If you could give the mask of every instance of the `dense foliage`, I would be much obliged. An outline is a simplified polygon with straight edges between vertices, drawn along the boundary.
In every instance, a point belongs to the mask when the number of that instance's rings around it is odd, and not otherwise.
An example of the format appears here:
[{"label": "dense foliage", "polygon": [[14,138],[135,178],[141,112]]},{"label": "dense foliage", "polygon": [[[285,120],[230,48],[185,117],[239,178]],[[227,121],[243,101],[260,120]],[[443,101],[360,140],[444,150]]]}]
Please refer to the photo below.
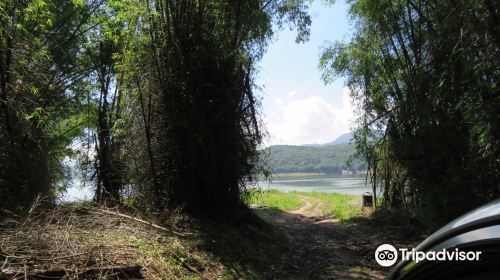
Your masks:
[{"label": "dense foliage", "polygon": [[[357,122],[356,140],[358,148],[370,163],[374,187],[383,189],[383,206],[394,209],[405,209],[436,224],[443,223],[475,206],[500,196],[500,89],[497,84],[500,79],[499,63],[500,47],[500,2],[488,0],[478,1],[369,0],[349,0],[351,14],[355,23],[355,33],[350,43],[335,43],[324,51],[321,62],[324,80],[330,81],[337,76],[344,76],[361,113]],[[375,134],[384,135],[379,141],[368,141]]]},{"label": "dense foliage", "polygon": [[[220,214],[234,215],[234,210],[241,205],[241,191],[247,181],[252,180],[265,171],[260,162],[258,149],[263,135],[259,115],[259,97],[254,92],[255,63],[263,56],[274,29],[286,25],[298,27],[297,42],[307,40],[309,33],[308,1],[260,1],[188,0],[184,1],[96,0],[9,0],[0,2],[0,195],[3,209],[27,208],[37,196],[46,197],[46,201],[53,202],[56,192],[67,183],[91,183],[95,188],[95,202],[116,206],[126,200],[146,212],[166,213],[179,207],[205,215]],[[81,174],[72,174],[77,164]]]},{"label": "dense foliage", "polygon": [[[95,186],[95,202],[107,204],[134,203],[146,212],[164,213],[179,207],[204,214],[232,214],[241,203],[241,190],[260,173],[267,173],[260,160],[259,146],[263,136],[259,115],[259,96],[255,92],[256,63],[262,56],[275,28],[290,25],[298,28],[297,42],[306,41],[309,34],[308,1],[213,0],[155,1],[129,0],[5,0],[0,2],[0,194],[3,209],[27,208],[39,194],[54,202],[55,193],[69,183],[79,180]],[[355,23],[355,33],[350,43],[335,43],[324,51],[321,62],[324,80],[328,82],[338,76],[345,76],[360,113],[355,134],[357,150],[368,161],[374,187],[383,190],[383,207],[401,209],[439,223],[498,196],[500,189],[500,96],[499,88],[500,4],[496,1],[350,0],[350,11]],[[278,147],[273,153],[280,158],[281,171],[315,171],[333,173],[342,168],[350,148],[340,146],[336,148]],[[69,167],[78,164],[82,175],[70,177]]]},{"label": "dense foliage", "polygon": [[6,1],[0,2],[0,195],[3,208],[22,208],[30,205],[37,195],[53,196],[55,188],[64,181],[65,172],[61,162],[70,153],[69,149],[72,139],[80,133],[85,121],[82,117],[82,112],[78,110],[84,96],[82,92],[82,78],[87,72],[78,61],[81,43],[81,28],[88,18],[88,10],[70,1]]}]

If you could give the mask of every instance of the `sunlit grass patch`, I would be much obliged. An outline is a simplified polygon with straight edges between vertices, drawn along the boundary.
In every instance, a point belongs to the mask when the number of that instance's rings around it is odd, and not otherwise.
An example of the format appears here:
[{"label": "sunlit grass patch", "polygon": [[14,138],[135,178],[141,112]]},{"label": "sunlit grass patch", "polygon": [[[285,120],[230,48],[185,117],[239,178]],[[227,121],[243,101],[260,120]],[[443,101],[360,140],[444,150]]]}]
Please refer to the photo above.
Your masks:
[{"label": "sunlit grass patch", "polygon": [[357,266],[350,269],[349,270],[350,274],[351,272],[351,277],[354,279],[365,280],[372,279],[370,274],[368,274],[364,271],[362,267]]},{"label": "sunlit grass patch", "polygon": [[319,202],[322,202],[321,215],[330,216],[341,220],[356,216],[361,213],[361,199],[359,195],[354,195],[335,193],[307,192],[284,192],[276,190],[267,190],[265,191],[253,191],[250,195],[249,200],[250,204],[256,204],[265,206],[272,211],[275,210],[290,210],[300,208],[304,203],[301,196],[310,198],[312,205],[304,211],[306,212],[310,211],[316,207]]},{"label": "sunlit grass patch", "polygon": [[317,198],[323,202],[323,208],[322,212],[326,215],[330,214],[333,217],[339,219],[347,219],[351,217],[359,215],[361,212],[361,200],[360,196],[354,195],[335,193],[307,192],[309,193],[300,193],[306,196]]},{"label": "sunlit grass patch", "polygon": [[266,206],[267,208],[271,209],[290,210],[299,208],[303,205],[303,201],[299,197],[299,192],[284,192],[276,190],[266,190],[264,191],[253,191],[250,195],[249,200],[250,204],[254,204]]}]

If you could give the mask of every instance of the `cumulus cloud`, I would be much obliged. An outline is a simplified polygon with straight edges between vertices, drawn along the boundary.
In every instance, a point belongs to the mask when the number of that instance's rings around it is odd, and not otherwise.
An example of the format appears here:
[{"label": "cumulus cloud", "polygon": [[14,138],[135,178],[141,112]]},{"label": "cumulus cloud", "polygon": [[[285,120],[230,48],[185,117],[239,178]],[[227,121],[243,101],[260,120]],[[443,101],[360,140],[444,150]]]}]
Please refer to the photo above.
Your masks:
[{"label": "cumulus cloud", "polygon": [[295,145],[311,143],[324,143],[329,142],[344,133],[348,132],[351,123],[353,119],[353,106],[347,89],[344,89],[342,95],[342,104],[331,104],[321,97],[316,95],[312,95],[307,98],[286,102],[281,98],[276,99],[277,110],[265,119],[267,129],[270,135],[270,145],[281,144],[286,144]]}]

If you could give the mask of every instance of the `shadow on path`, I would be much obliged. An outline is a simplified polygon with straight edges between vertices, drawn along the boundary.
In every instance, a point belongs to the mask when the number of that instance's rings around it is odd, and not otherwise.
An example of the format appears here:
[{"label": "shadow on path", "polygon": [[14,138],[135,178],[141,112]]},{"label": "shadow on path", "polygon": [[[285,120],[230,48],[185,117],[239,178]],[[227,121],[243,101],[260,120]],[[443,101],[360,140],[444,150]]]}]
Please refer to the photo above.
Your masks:
[{"label": "shadow on path", "polygon": [[354,228],[341,223],[334,219],[325,219],[281,211],[270,214],[261,215],[268,221],[283,231],[287,238],[289,250],[282,258],[282,270],[279,276],[280,279],[383,279],[387,270],[377,265],[373,257],[377,244],[367,237],[362,235]]}]

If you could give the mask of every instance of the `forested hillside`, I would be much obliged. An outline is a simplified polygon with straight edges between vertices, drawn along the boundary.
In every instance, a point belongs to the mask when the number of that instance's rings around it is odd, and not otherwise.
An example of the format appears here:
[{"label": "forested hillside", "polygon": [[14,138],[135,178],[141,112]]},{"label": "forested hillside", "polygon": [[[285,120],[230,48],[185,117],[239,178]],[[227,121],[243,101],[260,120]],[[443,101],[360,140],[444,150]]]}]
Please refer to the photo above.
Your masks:
[{"label": "forested hillside", "polygon": [[301,146],[279,145],[271,146],[263,151],[269,155],[269,160],[274,173],[313,173],[342,174],[342,170],[366,171],[366,165],[362,160],[353,157],[355,153],[355,146],[352,144],[338,144],[336,145],[314,146]]}]

